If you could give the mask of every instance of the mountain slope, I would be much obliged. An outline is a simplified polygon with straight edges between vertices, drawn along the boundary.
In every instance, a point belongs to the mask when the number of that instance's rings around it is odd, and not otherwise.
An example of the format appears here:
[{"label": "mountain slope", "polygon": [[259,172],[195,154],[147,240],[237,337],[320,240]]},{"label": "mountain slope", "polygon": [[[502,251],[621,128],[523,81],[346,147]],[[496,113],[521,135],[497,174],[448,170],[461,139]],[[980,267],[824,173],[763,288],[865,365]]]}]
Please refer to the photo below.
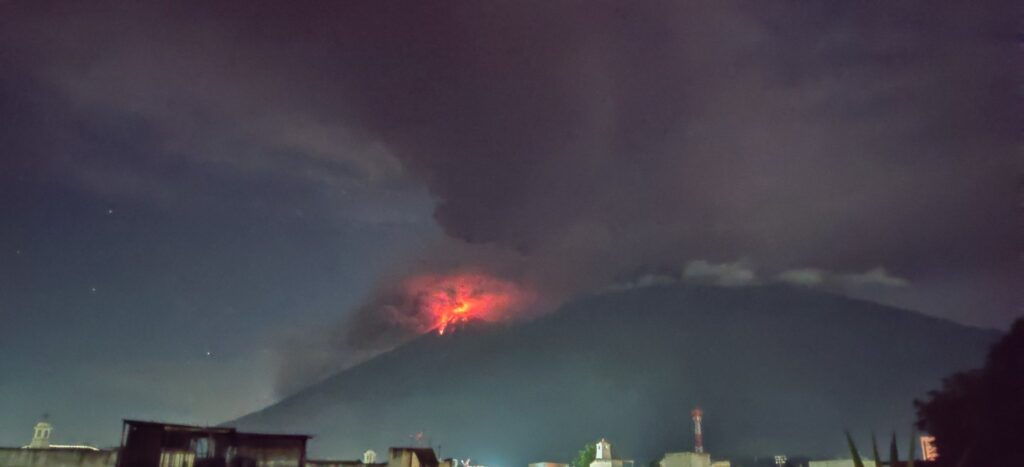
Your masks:
[{"label": "mountain slope", "polygon": [[953,371],[979,365],[998,333],[968,327],[877,304],[787,287],[716,288],[675,286],[648,288],[584,298],[532,322],[497,326],[474,326],[446,336],[427,335],[336,375],[270,407],[234,421],[239,427],[254,430],[306,432],[317,435],[311,447],[314,456],[355,458],[364,450],[409,444],[409,434],[423,430],[444,456],[472,457],[486,464],[507,467],[540,460],[568,460],[582,444],[604,437],[615,443],[616,454],[647,463],[667,451],[692,450],[691,408],[699,404],[704,410],[705,447],[717,457],[777,454],[830,455],[843,453],[842,430],[888,432],[895,429],[905,433],[913,418],[912,402]]}]

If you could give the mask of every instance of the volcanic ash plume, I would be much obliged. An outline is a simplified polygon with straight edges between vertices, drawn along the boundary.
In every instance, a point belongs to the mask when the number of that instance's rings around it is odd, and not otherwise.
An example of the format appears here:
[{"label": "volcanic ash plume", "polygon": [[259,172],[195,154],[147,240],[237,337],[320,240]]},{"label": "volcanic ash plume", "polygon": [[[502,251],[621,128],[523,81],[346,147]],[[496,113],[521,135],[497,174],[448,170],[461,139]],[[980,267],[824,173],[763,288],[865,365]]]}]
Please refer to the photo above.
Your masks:
[{"label": "volcanic ash plume", "polygon": [[[744,257],[770,277],[794,270],[863,271],[880,266],[939,297],[956,288],[976,309],[1009,309],[1017,300],[1019,226],[1014,219],[1019,122],[1013,69],[1021,47],[1013,41],[1017,18],[997,1],[985,6],[925,3],[815,4],[752,2],[645,2],[627,5],[616,2],[419,3],[398,8],[378,3],[336,3],[337,12],[309,11],[331,30],[308,36],[329,38],[320,72],[337,100],[326,105],[363,138],[385,145],[409,177],[422,182],[436,204],[434,218],[450,243],[431,251],[445,262],[385,284],[335,336],[346,361],[358,353],[389,348],[419,332],[445,332],[478,302],[492,304],[502,317],[519,307],[518,298],[524,278],[546,303],[633,279],[630,273],[672,269],[704,259],[681,278],[702,281],[713,275],[734,274],[724,286],[756,283],[744,270],[713,266]],[[468,266],[506,279],[467,280],[459,271]],[[906,295],[905,303],[930,309],[956,306]],[[272,21],[259,31],[284,27],[283,38],[307,33]],[[503,252],[505,263],[471,253],[489,249]],[[460,247],[472,252],[451,261]]]}]

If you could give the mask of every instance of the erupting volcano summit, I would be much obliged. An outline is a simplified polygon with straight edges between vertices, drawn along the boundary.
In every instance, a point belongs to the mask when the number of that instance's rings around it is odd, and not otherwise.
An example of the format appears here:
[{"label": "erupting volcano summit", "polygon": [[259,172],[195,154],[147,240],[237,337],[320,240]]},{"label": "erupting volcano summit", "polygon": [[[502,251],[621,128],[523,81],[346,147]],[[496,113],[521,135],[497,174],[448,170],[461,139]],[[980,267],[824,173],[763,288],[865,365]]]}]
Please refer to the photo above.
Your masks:
[{"label": "erupting volcano summit", "polygon": [[504,320],[511,317],[511,312],[531,302],[531,294],[515,283],[481,273],[458,273],[447,275],[422,275],[411,278],[406,285],[407,293],[413,297],[417,311],[423,318],[421,332],[435,331],[442,336],[452,325],[476,319],[491,322]]}]

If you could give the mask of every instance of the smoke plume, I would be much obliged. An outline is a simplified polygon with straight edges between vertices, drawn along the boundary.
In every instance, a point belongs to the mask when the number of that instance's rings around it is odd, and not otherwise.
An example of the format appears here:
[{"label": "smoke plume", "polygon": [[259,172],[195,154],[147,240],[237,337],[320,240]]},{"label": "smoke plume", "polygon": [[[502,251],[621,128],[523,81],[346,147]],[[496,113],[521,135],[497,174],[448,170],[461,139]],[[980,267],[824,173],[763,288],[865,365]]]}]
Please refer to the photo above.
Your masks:
[{"label": "smoke plume", "polygon": [[[353,122],[384,142],[436,197],[435,219],[473,265],[475,248],[504,254],[495,272],[538,288],[553,300],[607,285],[656,267],[676,267],[701,258],[719,262],[746,257],[773,275],[811,264],[834,270],[867,270],[878,265],[925,283],[954,269],[1015,271],[1015,177],[1022,167],[1013,154],[1020,122],[1009,64],[1020,57],[1011,32],[1017,24],[995,6],[922,3],[876,4],[732,3],[508,3],[341,7],[334,20],[337,72]],[[1011,304],[1009,290],[992,283],[999,307]],[[387,308],[377,296],[355,322]],[[733,280],[751,280],[737,268]]]},{"label": "smoke plume", "polygon": [[[1010,315],[1020,302],[1019,136],[1020,13],[1011,2],[606,2],[602,1],[468,2],[368,2],[207,4],[152,13],[121,6],[108,15],[138,27],[113,39],[98,29],[85,32],[69,13],[66,29],[76,40],[33,42],[57,49],[45,56],[74,56],[74,66],[52,72],[72,95],[130,109],[159,121],[169,100],[198,93],[208,125],[172,120],[191,141],[206,131],[233,132],[275,145],[303,141],[300,152],[322,151],[316,164],[343,163],[370,180],[394,175],[426,187],[435,204],[434,217],[447,238],[412,265],[385,278],[352,319],[327,336],[298,345],[282,379],[297,385],[422,333],[422,308],[405,287],[410,280],[474,271],[536,295],[531,310],[549,309],[565,298],[669,271],[705,280],[712,274],[733,286],[755,281],[745,270],[756,266],[761,276],[805,285],[835,278],[820,271],[880,271],[867,277],[846,277],[849,286],[889,281],[895,302],[947,315],[965,305],[993,317]],[[204,71],[202,87],[186,89],[169,77],[179,61]],[[278,122],[313,122],[314,135],[345,134],[311,144],[309,134]],[[150,42],[147,55],[122,52],[126,37]],[[29,12],[3,29],[31,34]],[[120,55],[114,69],[90,50]],[[8,59],[33,64],[40,59],[13,51]],[[957,301],[947,301],[947,290],[966,291]]]}]

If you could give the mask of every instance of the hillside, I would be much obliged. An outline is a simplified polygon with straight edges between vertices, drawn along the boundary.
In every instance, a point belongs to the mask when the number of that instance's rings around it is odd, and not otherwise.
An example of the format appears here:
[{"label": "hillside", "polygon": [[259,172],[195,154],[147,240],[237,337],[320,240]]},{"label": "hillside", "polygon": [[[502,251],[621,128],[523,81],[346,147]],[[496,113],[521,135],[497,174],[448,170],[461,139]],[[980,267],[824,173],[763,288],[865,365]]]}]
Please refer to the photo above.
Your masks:
[{"label": "hillside", "polygon": [[490,466],[512,467],[539,460],[567,461],[585,443],[605,436],[615,444],[616,454],[644,464],[666,452],[692,449],[691,408],[699,404],[705,411],[705,448],[716,457],[764,455],[773,453],[831,455],[844,452],[843,428],[859,433],[906,431],[913,417],[912,401],[954,371],[979,365],[988,347],[999,334],[868,302],[782,286],[737,288],[671,286],[647,288],[589,297],[569,303],[557,311],[531,322],[496,326],[472,326],[448,336],[427,335],[334,376],[270,407],[231,423],[248,430],[300,432],[316,435],[311,447],[313,456],[355,458],[365,449],[385,450],[388,446],[410,444],[409,435],[422,430],[445,456],[471,457]]}]

